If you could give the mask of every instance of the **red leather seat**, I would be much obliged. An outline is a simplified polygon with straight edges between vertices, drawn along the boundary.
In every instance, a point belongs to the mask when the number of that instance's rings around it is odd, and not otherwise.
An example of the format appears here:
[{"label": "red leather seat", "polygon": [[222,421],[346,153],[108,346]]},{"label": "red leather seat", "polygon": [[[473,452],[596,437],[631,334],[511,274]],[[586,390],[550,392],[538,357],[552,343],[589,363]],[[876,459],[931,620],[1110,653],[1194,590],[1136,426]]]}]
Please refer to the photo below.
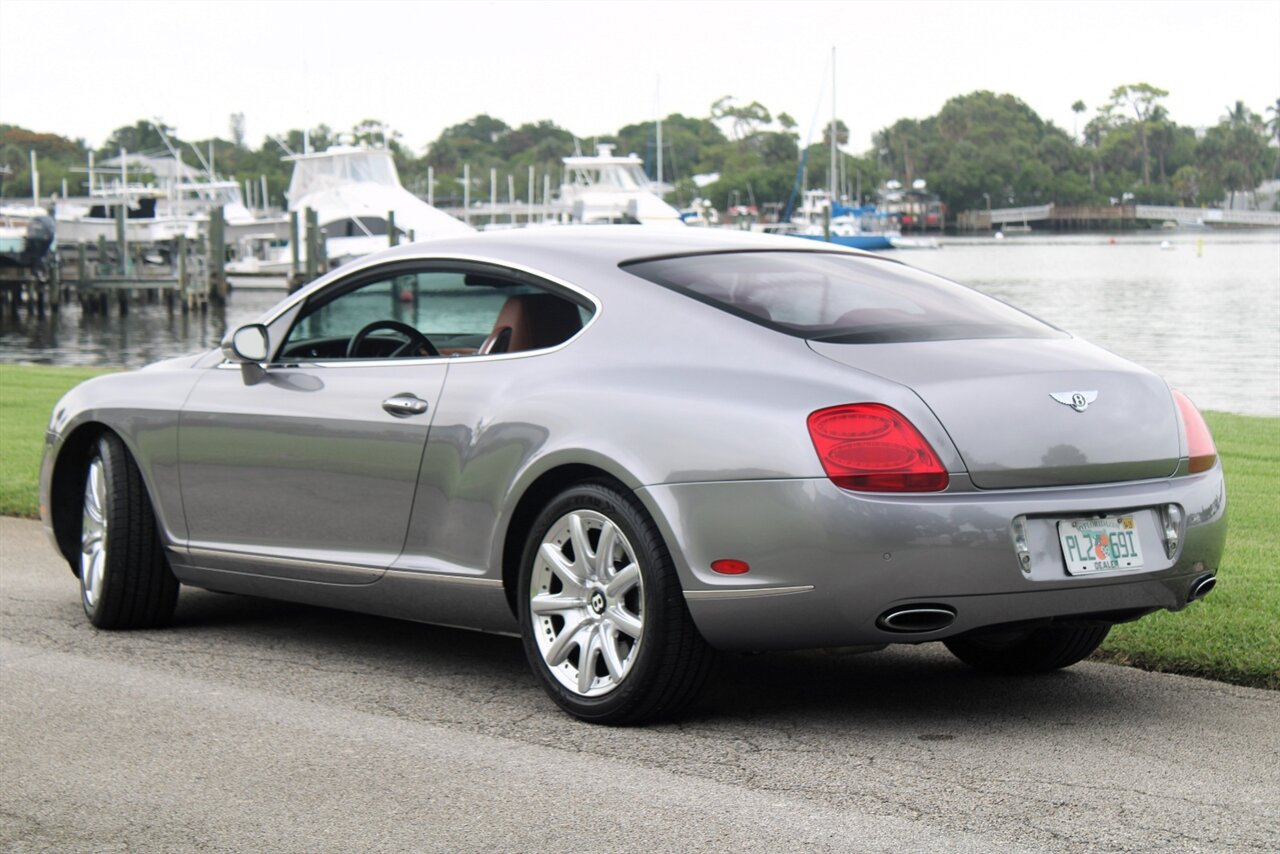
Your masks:
[{"label": "red leather seat", "polygon": [[582,328],[578,307],[574,303],[551,294],[522,294],[508,297],[497,317],[492,331],[480,348],[478,354],[512,353],[554,346],[565,341]]}]

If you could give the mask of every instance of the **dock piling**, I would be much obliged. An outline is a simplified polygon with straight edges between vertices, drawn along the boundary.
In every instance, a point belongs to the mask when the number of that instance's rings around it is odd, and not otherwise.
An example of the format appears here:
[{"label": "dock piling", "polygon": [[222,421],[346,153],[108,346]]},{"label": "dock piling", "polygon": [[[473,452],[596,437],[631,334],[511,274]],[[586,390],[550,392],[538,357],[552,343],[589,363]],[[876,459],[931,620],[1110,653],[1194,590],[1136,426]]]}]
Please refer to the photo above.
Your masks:
[{"label": "dock piling", "polygon": [[115,272],[119,275],[123,276],[128,274],[127,248],[126,222],[127,212],[127,205],[123,202],[115,207],[115,228],[116,234],[117,268]]},{"label": "dock piling", "polygon": [[300,247],[299,240],[300,236],[297,210],[293,210],[289,212],[290,244],[290,251],[291,261],[289,282],[291,289],[296,285],[300,271]]},{"label": "dock piling", "polygon": [[317,212],[307,207],[305,211],[306,245],[307,249],[306,258],[306,281],[313,281],[317,276],[320,248],[320,241]]},{"label": "dock piling", "polygon": [[222,206],[211,208],[210,214],[209,241],[210,258],[209,281],[210,296],[220,304],[225,303],[229,290],[225,270],[226,255],[225,246],[225,214]]}]

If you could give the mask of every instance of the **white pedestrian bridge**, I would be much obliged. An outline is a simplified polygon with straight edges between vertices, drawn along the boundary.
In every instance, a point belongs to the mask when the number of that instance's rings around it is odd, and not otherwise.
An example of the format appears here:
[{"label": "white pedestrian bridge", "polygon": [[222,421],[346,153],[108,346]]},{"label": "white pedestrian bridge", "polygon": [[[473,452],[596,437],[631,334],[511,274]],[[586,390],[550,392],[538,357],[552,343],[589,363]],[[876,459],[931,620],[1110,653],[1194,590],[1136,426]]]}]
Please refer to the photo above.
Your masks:
[{"label": "white pedestrian bridge", "polygon": [[[995,209],[985,212],[987,227],[1050,220],[1126,220],[1139,219],[1176,222],[1180,225],[1206,225],[1280,227],[1280,211],[1254,211],[1150,205],[1131,205],[1104,207],[1060,207],[1050,203],[1045,205]],[[980,218],[982,212],[971,212]]]},{"label": "white pedestrian bridge", "polygon": [[1141,205],[1135,205],[1135,217],[1139,219],[1148,219],[1177,222],[1181,225],[1217,224],[1226,225],[1263,226],[1280,227],[1280,212],[1190,208],[1186,207]]}]

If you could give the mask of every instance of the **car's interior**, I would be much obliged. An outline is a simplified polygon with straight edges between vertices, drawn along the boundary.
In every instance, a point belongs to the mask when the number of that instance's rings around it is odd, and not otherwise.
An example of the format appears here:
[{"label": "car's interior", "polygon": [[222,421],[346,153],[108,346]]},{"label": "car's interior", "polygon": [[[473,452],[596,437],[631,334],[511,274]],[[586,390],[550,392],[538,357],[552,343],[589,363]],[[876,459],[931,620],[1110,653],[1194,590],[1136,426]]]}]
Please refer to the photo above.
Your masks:
[{"label": "car's interior", "polygon": [[514,353],[550,348],[562,343],[581,330],[594,311],[589,303],[525,280],[464,271],[435,269],[391,275],[353,283],[351,287],[318,293],[303,308],[280,349],[278,361],[447,357]]}]

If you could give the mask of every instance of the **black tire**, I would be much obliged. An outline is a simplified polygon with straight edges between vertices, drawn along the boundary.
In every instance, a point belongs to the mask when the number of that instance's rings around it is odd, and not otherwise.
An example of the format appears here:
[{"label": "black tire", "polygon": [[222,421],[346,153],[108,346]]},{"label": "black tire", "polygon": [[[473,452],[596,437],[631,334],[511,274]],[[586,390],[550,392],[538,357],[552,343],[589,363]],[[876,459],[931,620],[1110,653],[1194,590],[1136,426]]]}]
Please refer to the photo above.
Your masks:
[{"label": "black tire", "polygon": [[[550,697],[566,712],[586,722],[615,725],[639,723],[674,715],[693,701],[709,673],[714,655],[692,623],[671,557],[655,524],[634,498],[609,483],[592,482],[571,487],[552,500],[533,522],[523,553],[517,595],[523,643],[532,668]],[[542,550],[544,540],[571,526],[577,517],[590,544],[585,559],[599,564],[600,571],[575,591],[555,573]],[[534,614],[535,593],[541,599],[565,597],[564,602],[581,601],[582,607]],[[582,642],[566,642],[567,657],[557,665],[550,663],[560,638],[576,634]],[[575,552],[571,533],[561,547],[551,542],[566,562],[578,567],[577,561],[564,555]],[[603,557],[602,542],[610,525],[615,546]],[[605,644],[612,644],[613,660],[605,653]],[[592,684],[585,692],[578,689],[585,679]],[[628,571],[633,559],[639,573]],[[588,668],[578,668],[586,657]]]},{"label": "black tire", "polygon": [[1066,624],[1062,625],[1050,625],[1029,629],[992,632],[948,639],[943,642],[950,652],[966,664],[983,671],[1007,674],[1023,674],[1045,672],[1070,666],[1086,658],[1103,642],[1110,630],[1109,624]]},{"label": "black tire", "polygon": [[[138,467],[117,435],[104,432],[90,456],[86,471],[81,536],[81,553],[77,573],[81,583],[81,603],[92,625],[102,629],[129,629],[161,626],[170,620],[176,604],[179,586],[165,556],[152,506]],[[99,528],[98,518],[105,520]]]}]

